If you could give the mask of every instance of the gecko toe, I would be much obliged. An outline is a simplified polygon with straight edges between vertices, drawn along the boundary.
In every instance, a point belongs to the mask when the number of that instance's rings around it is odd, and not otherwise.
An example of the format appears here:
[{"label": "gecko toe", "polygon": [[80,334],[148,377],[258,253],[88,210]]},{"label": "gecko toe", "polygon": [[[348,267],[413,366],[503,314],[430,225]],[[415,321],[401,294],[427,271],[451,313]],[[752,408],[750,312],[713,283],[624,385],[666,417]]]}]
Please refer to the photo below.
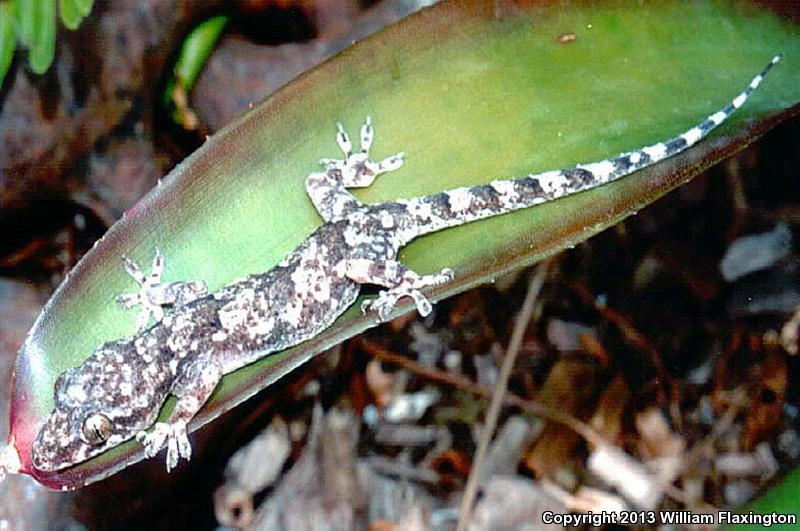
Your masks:
[{"label": "gecko toe", "polygon": [[177,466],[179,460],[179,456],[178,451],[177,442],[174,438],[170,438],[167,445],[166,462],[166,469],[168,473]]},{"label": "gecko toe", "polygon": [[177,465],[181,458],[190,459],[191,455],[191,445],[189,441],[185,422],[179,421],[171,424],[159,422],[155,424],[151,432],[141,431],[136,436],[136,440],[143,444],[146,457],[154,457],[166,444],[167,448],[166,457],[166,465],[167,471],[174,469]]},{"label": "gecko toe", "polygon": [[430,301],[419,292],[415,290],[417,292],[412,294],[416,304],[418,313],[423,317],[427,317],[432,311],[432,305]]},{"label": "gecko toe", "polygon": [[450,281],[455,277],[454,271],[452,269],[448,268],[443,268],[440,273],[439,275],[442,280],[441,281],[442,283]]},{"label": "gecko toe", "polygon": [[136,436],[136,440],[142,444],[143,444],[145,454],[148,458],[156,455],[163,446],[166,441],[168,434],[168,426],[164,423],[156,423],[156,424],[151,432],[141,431]]}]

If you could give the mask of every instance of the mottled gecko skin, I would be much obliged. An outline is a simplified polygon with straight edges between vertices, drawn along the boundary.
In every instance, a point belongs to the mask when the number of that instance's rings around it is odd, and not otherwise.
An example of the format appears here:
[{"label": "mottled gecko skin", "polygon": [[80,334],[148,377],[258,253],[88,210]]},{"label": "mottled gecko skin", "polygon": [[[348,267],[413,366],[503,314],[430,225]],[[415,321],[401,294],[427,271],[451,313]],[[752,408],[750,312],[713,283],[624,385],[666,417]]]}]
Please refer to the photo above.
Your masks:
[{"label": "mottled gecko skin", "polygon": [[[174,309],[153,326],[131,337],[102,344],[84,363],[61,374],[55,384],[55,408],[41,428],[32,450],[33,466],[43,471],[56,471],[81,462],[135,436],[151,457],[167,444],[167,470],[192,453],[185,426],[201,408],[224,375],[268,355],[315,337],[355,302],[362,284],[375,284],[387,288],[362,306],[364,311],[375,311],[379,320],[384,320],[400,297],[412,297],[423,316],[431,312],[431,305],[419,289],[452,279],[452,271],[420,276],[395,260],[401,247],[419,236],[450,227],[528,207],[602,185],[674,155],[695,144],[738,109],[781,56],[776,57],[730,104],[676,138],[604,160],[561,170],[453,190],[429,196],[372,205],[361,204],[346,188],[369,186],[378,175],[402,166],[402,153],[376,164],[367,157],[374,133],[368,118],[361,130],[361,151],[353,153],[349,138],[340,126],[336,139],[345,155],[345,160],[322,159],[326,171],[308,175],[305,189],[325,222],[271,271],[246,277],[210,295],[201,283],[160,283],[163,262],[157,253],[152,272],[147,278],[130,260],[124,266],[141,286],[140,293],[119,298],[126,307],[141,303],[144,309],[136,328],[143,329],[152,314],[161,318],[161,306],[174,302]],[[177,406],[166,423],[158,423],[148,432],[169,394],[177,396]]]}]

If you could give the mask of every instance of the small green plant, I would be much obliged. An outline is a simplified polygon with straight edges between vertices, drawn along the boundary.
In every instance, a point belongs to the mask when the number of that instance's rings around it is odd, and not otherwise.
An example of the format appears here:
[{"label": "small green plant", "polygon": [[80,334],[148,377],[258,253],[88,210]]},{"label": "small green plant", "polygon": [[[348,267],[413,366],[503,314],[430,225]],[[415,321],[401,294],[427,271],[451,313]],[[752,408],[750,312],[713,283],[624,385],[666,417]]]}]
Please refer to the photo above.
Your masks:
[{"label": "small green plant", "polygon": [[[55,51],[56,29],[56,0],[0,0],[0,87],[11,64],[17,40],[28,49],[28,63],[32,71],[38,74],[44,73],[52,63]],[[94,0],[58,0],[58,10],[61,20],[65,27],[72,30],[76,29],[84,18],[90,13]]]},{"label": "small green plant", "polygon": [[216,16],[202,22],[189,33],[183,43],[172,73],[167,82],[163,97],[163,102],[166,108],[171,110],[173,121],[188,130],[196,129],[198,125],[198,119],[189,106],[188,96],[214,48],[219,38],[230,20],[227,16]]}]

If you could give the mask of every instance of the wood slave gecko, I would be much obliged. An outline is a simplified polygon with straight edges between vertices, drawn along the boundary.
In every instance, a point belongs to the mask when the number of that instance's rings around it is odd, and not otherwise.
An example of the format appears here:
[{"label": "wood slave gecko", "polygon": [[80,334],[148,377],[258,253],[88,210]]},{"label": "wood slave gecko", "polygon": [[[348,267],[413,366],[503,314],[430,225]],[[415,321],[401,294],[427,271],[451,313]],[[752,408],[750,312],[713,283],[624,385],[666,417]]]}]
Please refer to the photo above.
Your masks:
[{"label": "wood slave gecko", "polygon": [[[402,152],[376,163],[368,157],[375,133],[368,117],[360,131],[360,151],[354,151],[350,139],[340,124],[335,137],[345,159],[321,159],[324,171],[308,175],[304,187],[324,223],[272,270],[243,278],[210,295],[202,282],[162,283],[163,258],[157,251],[150,275],[144,275],[135,264],[125,258],[124,267],[140,285],[139,292],[118,298],[124,306],[142,305],[135,336],[104,343],[81,365],[59,375],[54,390],[55,407],[38,433],[31,453],[34,466],[43,471],[56,471],[76,464],[134,437],[143,444],[148,457],[167,445],[166,464],[168,471],[192,454],[186,426],[207,400],[223,376],[261,358],[315,337],[356,301],[362,284],[374,284],[384,288],[376,298],[363,303],[362,312],[374,312],[379,320],[385,320],[398,300],[410,296],[422,316],[431,312],[431,304],[422,291],[425,287],[445,283],[454,276],[450,269],[422,276],[397,261],[399,249],[414,239],[428,233],[525,208],[596,187],[671,157],[695,144],[742,106],[780,56],[776,56],[732,102],[675,138],[600,161],[511,180],[497,180],[487,184],[461,188],[426,196],[371,205],[362,204],[346,189],[370,186],[377,176],[403,166]],[[177,404],[166,422],[154,422],[169,394],[177,397]],[[172,311],[164,316],[164,305],[173,305]],[[159,322],[147,328],[152,314]]]}]

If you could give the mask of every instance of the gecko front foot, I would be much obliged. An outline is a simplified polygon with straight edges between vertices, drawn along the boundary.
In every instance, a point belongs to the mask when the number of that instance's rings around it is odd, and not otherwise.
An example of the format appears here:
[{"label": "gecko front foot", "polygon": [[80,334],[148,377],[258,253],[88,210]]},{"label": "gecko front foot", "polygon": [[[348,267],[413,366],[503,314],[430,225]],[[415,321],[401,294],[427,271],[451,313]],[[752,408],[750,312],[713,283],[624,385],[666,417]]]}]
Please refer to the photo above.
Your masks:
[{"label": "gecko front foot", "polygon": [[188,439],[186,427],[186,423],[182,421],[178,421],[172,424],[160,422],[156,423],[150,433],[143,431],[139,432],[136,436],[136,440],[144,445],[146,457],[153,457],[162,449],[166,441],[167,446],[166,463],[167,473],[177,466],[178,462],[181,457],[187,460],[191,459],[191,445]]},{"label": "gecko front foot", "polygon": [[206,284],[201,281],[177,282],[160,282],[164,267],[164,259],[157,248],[152,264],[150,274],[146,276],[135,262],[123,256],[123,265],[127,273],[133,277],[140,286],[139,292],[120,295],[116,299],[117,303],[126,308],[132,308],[138,305],[142,306],[136,324],[137,333],[141,331],[149,324],[151,314],[159,322],[164,316],[163,306],[170,305],[182,305],[206,295],[208,291]]},{"label": "gecko front foot", "polygon": [[361,151],[354,152],[351,140],[341,124],[337,124],[336,140],[345,157],[344,159],[332,159],[326,158],[320,159],[320,163],[329,170],[340,170],[342,182],[348,187],[362,187],[369,186],[378,175],[398,169],[403,165],[404,152],[400,152],[384,159],[378,163],[369,158],[369,151],[374,138],[374,130],[368,116],[362,127],[360,136],[361,146]]},{"label": "gecko front foot", "polygon": [[361,308],[363,314],[375,310],[378,314],[378,322],[385,321],[396,304],[398,300],[404,297],[411,297],[415,303],[419,314],[424,318],[432,312],[432,303],[418,290],[423,287],[441,284],[453,279],[454,274],[451,269],[445,268],[440,273],[418,277],[414,281],[402,283],[390,289],[381,291],[376,299],[364,301]]}]

